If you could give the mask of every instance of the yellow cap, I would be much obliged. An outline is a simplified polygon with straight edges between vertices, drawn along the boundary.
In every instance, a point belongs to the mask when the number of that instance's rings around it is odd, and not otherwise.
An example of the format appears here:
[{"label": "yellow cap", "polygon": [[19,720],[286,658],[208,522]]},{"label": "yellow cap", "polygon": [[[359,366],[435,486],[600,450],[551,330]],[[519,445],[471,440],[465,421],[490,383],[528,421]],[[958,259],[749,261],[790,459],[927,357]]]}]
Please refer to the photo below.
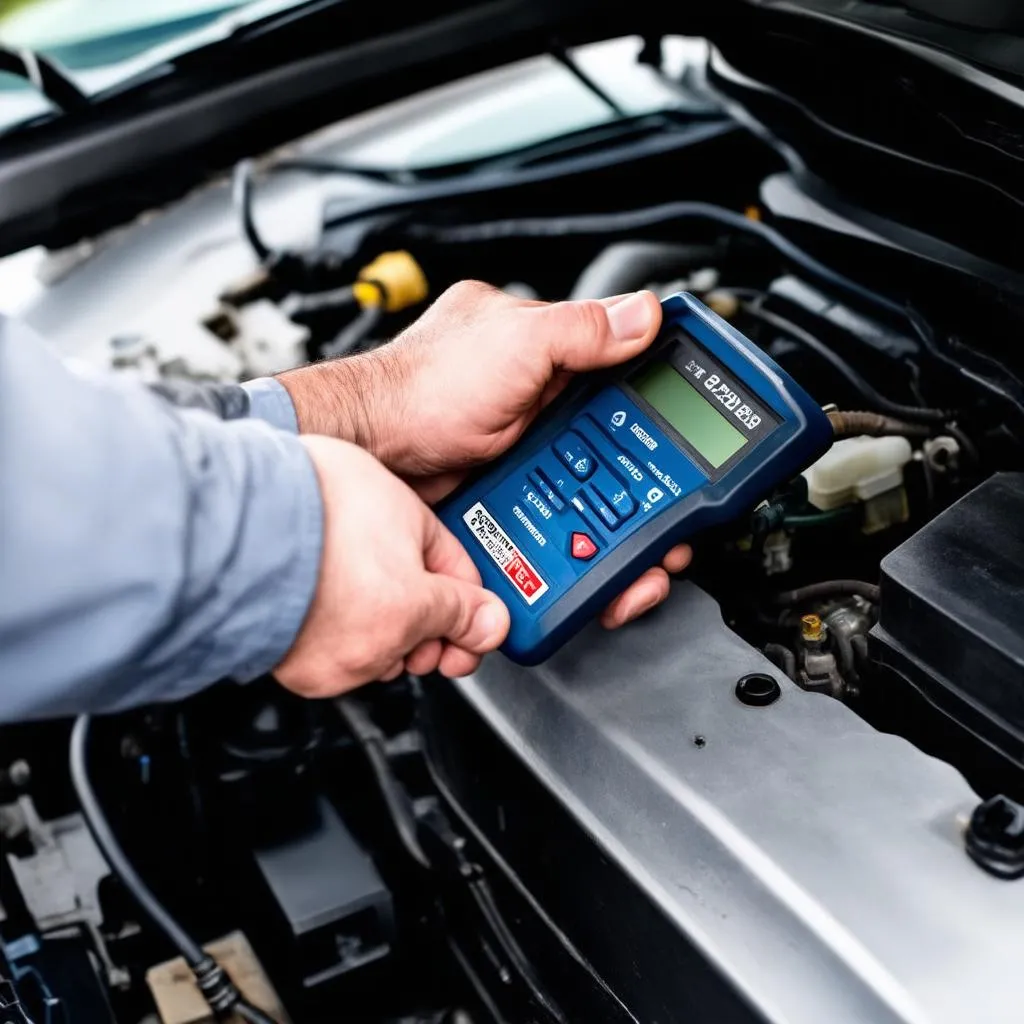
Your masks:
[{"label": "yellow cap", "polygon": [[821,641],[823,638],[824,627],[822,621],[818,615],[814,614],[808,614],[801,617],[801,636],[804,641],[812,642]]},{"label": "yellow cap", "polygon": [[359,304],[365,308],[379,306],[383,300],[387,312],[396,312],[422,301],[428,296],[428,284],[422,269],[413,257],[407,251],[392,251],[381,254],[359,271],[356,282],[353,286],[353,294]]}]

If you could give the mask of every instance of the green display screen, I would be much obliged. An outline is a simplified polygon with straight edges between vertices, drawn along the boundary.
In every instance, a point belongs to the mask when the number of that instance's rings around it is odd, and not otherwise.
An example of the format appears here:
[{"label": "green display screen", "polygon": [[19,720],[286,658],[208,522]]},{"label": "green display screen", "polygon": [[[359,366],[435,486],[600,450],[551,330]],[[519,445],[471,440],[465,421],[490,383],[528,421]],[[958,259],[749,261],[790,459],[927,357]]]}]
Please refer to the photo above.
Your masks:
[{"label": "green display screen", "polygon": [[630,383],[636,392],[643,398],[714,468],[719,468],[747,442],[747,438],[707,401],[701,397],[692,385],[668,363],[656,362]]}]

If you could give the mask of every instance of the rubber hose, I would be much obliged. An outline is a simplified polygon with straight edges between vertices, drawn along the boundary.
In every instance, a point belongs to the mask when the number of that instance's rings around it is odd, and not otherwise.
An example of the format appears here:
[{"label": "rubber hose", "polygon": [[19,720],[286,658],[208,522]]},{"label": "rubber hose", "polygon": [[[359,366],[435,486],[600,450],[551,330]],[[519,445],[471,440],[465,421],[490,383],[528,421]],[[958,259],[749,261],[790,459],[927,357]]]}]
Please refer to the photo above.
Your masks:
[{"label": "rubber hose", "polygon": [[908,438],[926,438],[935,434],[935,429],[920,423],[909,423],[884,414],[867,411],[829,411],[827,415],[837,439],[846,437],[867,435],[872,437],[893,436],[900,436]]},{"label": "rubber hose", "polygon": [[675,201],[652,207],[608,213],[576,215],[559,218],[521,218],[450,227],[412,225],[407,229],[411,237],[421,237],[443,244],[474,244],[514,238],[628,237],[652,228],[688,221],[699,221],[723,225],[758,238],[768,244],[784,257],[818,280],[826,282],[903,320],[907,319],[907,313],[901,305],[833,270],[801,249],[770,225],[749,218],[738,212],[709,203],[686,201]]},{"label": "rubber hose", "polygon": [[763,650],[764,654],[793,681],[797,681],[796,657],[793,651],[781,643],[767,643]]},{"label": "rubber hose", "polygon": [[572,300],[598,299],[636,290],[651,282],[677,276],[684,270],[712,264],[719,258],[719,249],[713,246],[699,246],[657,241],[631,240],[608,245],[582,272],[568,297]]},{"label": "rubber hose", "polygon": [[775,606],[789,606],[836,597],[859,595],[873,603],[878,603],[880,596],[880,589],[877,585],[855,579],[840,579],[820,582],[776,594],[772,601]]},{"label": "rubber hose", "polygon": [[851,646],[857,659],[863,664],[869,662],[869,651],[868,638],[862,634],[856,634],[851,639]]},{"label": "rubber hose", "polygon": [[855,687],[859,684],[859,675],[855,665],[854,654],[850,639],[839,631],[831,630],[830,635],[834,648],[840,674],[848,684]]}]

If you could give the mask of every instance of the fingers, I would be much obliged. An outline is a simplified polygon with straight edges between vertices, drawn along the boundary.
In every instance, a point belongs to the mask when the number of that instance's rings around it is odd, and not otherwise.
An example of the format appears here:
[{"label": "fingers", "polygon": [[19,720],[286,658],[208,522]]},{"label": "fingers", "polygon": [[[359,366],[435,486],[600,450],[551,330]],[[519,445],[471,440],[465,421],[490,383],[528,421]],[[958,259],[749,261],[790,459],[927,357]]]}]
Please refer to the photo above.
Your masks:
[{"label": "fingers", "polygon": [[430,639],[422,642],[410,652],[404,663],[409,673],[421,676],[427,675],[437,670],[444,648],[443,642],[438,639]]},{"label": "fingers", "polygon": [[601,615],[601,624],[608,629],[618,628],[648,611],[667,598],[669,591],[670,583],[668,575],[662,567],[655,567],[648,570],[610,604]]},{"label": "fingers", "polygon": [[440,674],[450,678],[457,678],[469,675],[476,670],[480,663],[480,657],[453,645],[446,645],[439,664],[438,670]]},{"label": "fingers", "polygon": [[432,515],[428,515],[425,530],[423,558],[426,571],[455,578],[481,587],[481,579],[478,571],[465,549],[441,521]]},{"label": "fingers", "polygon": [[682,571],[690,564],[693,555],[692,548],[687,544],[679,544],[672,548],[664,557],[661,564],[666,571],[670,573],[677,573]]},{"label": "fingers", "polygon": [[482,654],[495,649],[503,642],[510,626],[509,611],[496,595],[476,584],[447,576],[434,574],[424,576],[421,598],[425,603],[419,626],[421,637],[443,637],[452,644],[466,651]]},{"label": "fingers", "polygon": [[562,369],[578,372],[615,365],[635,356],[649,345],[656,335],[661,323],[661,308],[657,297],[648,290],[602,300],[566,302],[525,310],[523,315],[536,322],[542,339],[547,345],[553,365]]},{"label": "fingers", "polygon": [[437,503],[453,491],[465,478],[467,474],[465,470],[457,470],[441,473],[421,479],[413,478],[407,481],[424,503],[431,506]]},{"label": "fingers", "polygon": [[379,681],[384,682],[392,681],[400,676],[405,669],[405,663],[401,660],[395,662],[392,666],[379,675]]}]

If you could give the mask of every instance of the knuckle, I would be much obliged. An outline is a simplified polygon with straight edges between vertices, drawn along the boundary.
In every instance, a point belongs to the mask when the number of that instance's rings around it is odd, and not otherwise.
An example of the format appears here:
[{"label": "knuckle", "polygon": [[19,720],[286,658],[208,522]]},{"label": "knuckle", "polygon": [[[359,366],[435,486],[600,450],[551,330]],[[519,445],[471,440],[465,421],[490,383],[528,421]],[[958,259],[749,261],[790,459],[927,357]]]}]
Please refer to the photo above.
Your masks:
[{"label": "knuckle", "polygon": [[601,338],[607,331],[607,315],[605,307],[595,300],[584,300],[582,301],[558,303],[552,308],[559,311],[558,315],[564,319],[564,329],[584,338]]},{"label": "knuckle", "polygon": [[446,628],[446,635],[460,635],[464,631],[467,615],[464,602],[460,600],[455,593],[436,593],[426,595],[421,607],[422,619],[443,622]]},{"label": "knuckle", "polygon": [[378,642],[370,634],[354,638],[350,641],[344,654],[345,671],[361,680],[367,680],[373,677],[379,670],[382,663],[387,657],[387,652],[383,649],[384,645]]},{"label": "knuckle", "polygon": [[481,281],[470,279],[464,279],[453,284],[439,297],[438,304],[462,305],[469,302],[475,302],[482,298],[496,293],[496,289]]}]

